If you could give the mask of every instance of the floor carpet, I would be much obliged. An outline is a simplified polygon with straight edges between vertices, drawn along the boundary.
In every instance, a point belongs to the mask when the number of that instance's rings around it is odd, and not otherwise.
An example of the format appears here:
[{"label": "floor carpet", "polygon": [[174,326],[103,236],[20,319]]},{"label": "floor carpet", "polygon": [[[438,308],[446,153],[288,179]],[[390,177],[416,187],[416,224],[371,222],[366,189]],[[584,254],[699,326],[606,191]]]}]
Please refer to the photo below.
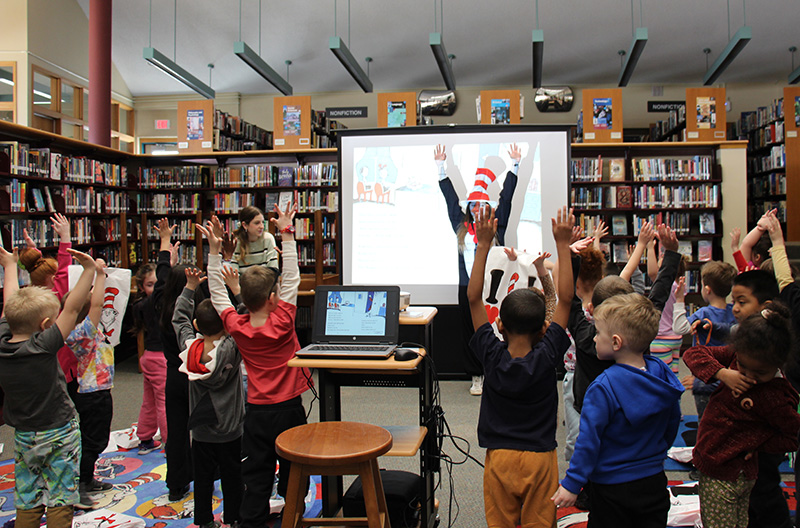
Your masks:
[{"label": "floor carpet", "polygon": [[[166,461],[163,451],[156,451],[140,457],[136,451],[119,451],[102,455],[97,465],[96,474],[98,479],[112,484],[114,489],[93,495],[99,508],[143,519],[147,528],[182,528],[193,526],[194,497],[192,492],[178,502],[169,502],[165,481]],[[0,463],[0,526],[15,518],[14,499],[14,470],[13,459]],[[306,497],[306,516],[315,517],[321,510],[321,494],[319,477],[312,477],[309,493]],[[222,494],[217,481],[213,498],[213,510],[217,520],[222,512]],[[268,523],[269,528],[280,528],[280,519]]]}]

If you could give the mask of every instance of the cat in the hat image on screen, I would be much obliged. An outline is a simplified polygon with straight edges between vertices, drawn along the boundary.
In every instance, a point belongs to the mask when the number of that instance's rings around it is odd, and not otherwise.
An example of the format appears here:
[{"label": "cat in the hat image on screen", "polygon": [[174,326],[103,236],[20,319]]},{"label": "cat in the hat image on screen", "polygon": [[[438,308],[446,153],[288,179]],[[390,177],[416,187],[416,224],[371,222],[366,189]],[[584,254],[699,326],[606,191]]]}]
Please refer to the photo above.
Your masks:
[{"label": "cat in the hat image on screen", "polygon": [[100,320],[103,331],[105,335],[110,337],[113,333],[120,313],[114,307],[115,298],[119,293],[119,288],[107,287],[105,291],[103,307]]},{"label": "cat in the hat image on screen", "polygon": [[468,346],[469,340],[474,332],[466,291],[477,245],[474,228],[474,218],[480,207],[488,203],[494,209],[497,222],[496,245],[505,245],[505,235],[511,213],[512,198],[518,181],[519,165],[522,158],[522,151],[515,143],[509,146],[508,156],[514,163],[512,168],[506,174],[497,202],[490,200],[489,194],[492,187],[499,184],[497,178],[506,168],[505,162],[497,153],[497,145],[482,145],[473,187],[464,200],[459,198],[447,173],[446,166],[447,154],[444,145],[438,145],[434,151],[434,159],[437,163],[439,174],[439,185],[447,206],[449,220],[458,240],[459,285],[458,290],[459,305],[462,323],[465,369],[467,373],[472,376],[473,383],[469,393],[479,396],[482,392],[482,367]]}]

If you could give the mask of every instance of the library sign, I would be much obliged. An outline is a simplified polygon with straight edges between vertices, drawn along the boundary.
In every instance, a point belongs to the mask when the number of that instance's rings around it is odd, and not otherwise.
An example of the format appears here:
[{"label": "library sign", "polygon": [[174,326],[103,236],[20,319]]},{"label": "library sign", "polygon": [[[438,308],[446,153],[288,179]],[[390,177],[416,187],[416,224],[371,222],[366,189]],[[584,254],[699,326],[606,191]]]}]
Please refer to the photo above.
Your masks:
[{"label": "library sign", "polygon": [[652,113],[669,112],[673,110],[678,110],[686,106],[686,101],[647,101],[647,112]]},{"label": "library sign", "polygon": [[328,119],[345,118],[364,118],[368,117],[367,106],[362,107],[340,107],[326,108],[326,116]]}]

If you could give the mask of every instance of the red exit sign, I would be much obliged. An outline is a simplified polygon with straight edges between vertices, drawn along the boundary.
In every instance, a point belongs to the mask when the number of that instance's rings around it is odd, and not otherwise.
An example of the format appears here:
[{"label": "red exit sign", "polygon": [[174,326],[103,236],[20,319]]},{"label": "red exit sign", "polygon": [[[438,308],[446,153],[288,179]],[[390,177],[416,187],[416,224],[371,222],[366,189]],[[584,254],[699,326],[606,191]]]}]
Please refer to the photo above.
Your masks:
[{"label": "red exit sign", "polygon": [[170,121],[165,119],[160,119],[162,120],[155,120],[155,128],[158,130],[166,130],[170,128]]}]

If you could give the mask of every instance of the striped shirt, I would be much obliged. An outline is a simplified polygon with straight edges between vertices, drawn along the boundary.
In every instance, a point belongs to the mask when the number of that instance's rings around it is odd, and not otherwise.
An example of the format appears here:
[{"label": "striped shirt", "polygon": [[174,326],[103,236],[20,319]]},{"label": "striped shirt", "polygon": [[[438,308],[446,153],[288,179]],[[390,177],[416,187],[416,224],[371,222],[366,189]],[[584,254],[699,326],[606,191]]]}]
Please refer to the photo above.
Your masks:
[{"label": "striped shirt", "polygon": [[247,253],[242,261],[240,258],[241,245],[238,239],[231,263],[231,267],[238,268],[241,273],[248,268],[253,266],[260,265],[277,269],[279,268],[278,255],[274,238],[269,232],[264,231],[262,238],[249,243]]}]

